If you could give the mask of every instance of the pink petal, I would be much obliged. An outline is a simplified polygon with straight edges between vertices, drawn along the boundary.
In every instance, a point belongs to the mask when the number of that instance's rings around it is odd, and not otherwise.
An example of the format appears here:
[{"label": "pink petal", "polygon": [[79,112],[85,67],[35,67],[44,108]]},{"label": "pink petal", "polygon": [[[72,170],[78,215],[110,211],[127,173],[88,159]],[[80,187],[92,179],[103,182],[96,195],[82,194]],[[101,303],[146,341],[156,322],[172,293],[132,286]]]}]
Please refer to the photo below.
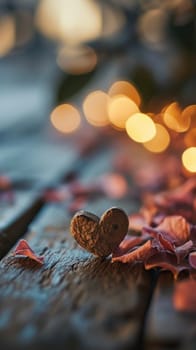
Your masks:
[{"label": "pink petal", "polygon": [[192,312],[196,312],[196,292],[195,294],[196,288],[196,281],[194,280],[187,280],[176,283],[173,296],[173,304],[175,308],[177,311]]},{"label": "pink petal", "polygon": [[163,268],[161,269],[171,271],[174,277],[174,279],[177,279],[179,273],[184,270],[189,270],[189,269],[188,265],[184,264],[180,265],[177,264],[177,260],[175,256],[175,255],[172,254],[167,252],[161,252],[163,253],[157,252],[158,253],[154,254],[148,258],[147,259],[145,262],[145,269],[147,270],[158,267]]},{"label": "pink petal", "polygon": [[190,237],[190,225],[183,216],[177,216],[173,215],[175,216],[169,216],[165,217],[161,224],[156,227],[157,228],[145,228],[146,231],[150,233],[150,232],[155,234],[157,231],[157,233],[161,233],[165,238],[171,242],[177,244],[175,245],[180,245],[186,242]]},{"label": "pink petal", "polygon": [[2,190],[6,190],[11,188],[11,180],[9,179],[10,178],[4,175],[0,175],[0,189]]},{"label": "pink petal", "polygon": [[189,254],[189,263],[192,268],[196,269],[196,251],[192,252]]},{"label": "pink petal", "polygon": [[78,197],[73,200],[68,207],[68,210],[70,214],[73,214],[78,211],[84,208],[87,202],[87,200],[85,196],[83,197]]},{"label": "pink petal", "polygon": [[163,249],[168,250],[166,251],[174,252],[174,246],[166,237],[165,238],[163,234],[158,234],[158,239]]},{"label": "pink petal", "polygon": [[100,193],[100,186],[98,184],[94,183],[87,184],[83,184],[78,181],[75,181],[71,183],[69,187],[70,191],[70,192],[74,197],[87,196],[98,193]]},{"label": "pink petal", "polygon": [[141,213],[136,213],[129,216],[129,229],[130,229],[134,231],[142,231],[142,228],[148,224],[149,224]]},{"label": "pink petal", "polygon": [[23,240],[20,240],[16,247],[14,252],[13,253],[14,256],[19,257],[27,257],[32,260],[33,260],[42,265],[44,261],[44,257],[42,256],[37,256],[34,252],[29,245],[26,240],[22,239]]},{"label": "pink petal", "polygon": [[47,202],[62,202],[68,199],[70,199],[70,195],[69,191],[64,188],[62,188],[57,189],[51,189],[46,191],[44,195],[44,200]]},{"label": "pink petal", "polygon": [[128,188],[127,182],[125,178],[121,175],[116,173],[112,173],[110,174],[106,174],[101,177],[99,181],[100,186],[103,192],[110,198],[121,198],[127,194]]},{"label": "pink petal", "polygon": [[175,248],[175,253],[177,258],[177,262],[180,263],[180,261],[186,257],[192,249],[193,248],[193,244],[192,240],[190,240],[188,241],[182,245]]},{"label": "pink petal", "polygon": [[112,262],[118,261],[123,263],[127,263],[142,262],[147,257],[149,253],[152,248],[152,245],[150,240],[149,240],[141,246],[137,248],[129,253],[123,255],[117,256],[112,256]]},{"label": "pink petal", "polygon": [[127,235],[120,244],[118,248],[112,253],[113,255],[113,257],[115,257],[126,254],[126,253],[130,252],[130,250],[136,247],[141,244],[146,242],[147,239],[149,239],[149,235],[133,236]]}]

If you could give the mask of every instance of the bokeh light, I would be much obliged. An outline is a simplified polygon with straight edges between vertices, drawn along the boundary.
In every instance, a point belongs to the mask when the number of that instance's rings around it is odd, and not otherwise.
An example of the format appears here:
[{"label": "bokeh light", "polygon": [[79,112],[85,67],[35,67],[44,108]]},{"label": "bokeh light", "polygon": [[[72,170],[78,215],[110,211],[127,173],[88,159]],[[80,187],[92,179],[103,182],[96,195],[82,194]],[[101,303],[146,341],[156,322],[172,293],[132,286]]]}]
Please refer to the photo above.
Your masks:
[{"label": "bokeh light", "polygon": [[126,123],[126,129],[128,136],[132,139],[137,142],[142,143],[149,141],[156,135],[156,128],[154,123],[151,118],[147,115],[142,113],[136,113],[129,118]]},{"label": "bokeh light", "polygon": [[126,17],[124,11],[123,11],[118,7],[111,7],[107,1],[103,1],[101,5],[102,9],[103,23],[102,34],[102,38],[108,38],[112,36],[113,35],[118,34],[118,32],[122,29],[126,22]]},{"label": "bokeh light", "polygon": [[148,46],[153,48],[160,49],[162,48],[166,41],[166,29],[168,18],[168,13],[162,9],[160,8],[154,8],[156,9],[151,9],[146,12],[142,15],[140,17],[138,21],[137,28],[140,37],[143,43]]},{"label": "bokeh light", "polygon": [[71,105],[69,104],[63,104],[58,106],[52,111],[51,116],[51,122],[56,129],[61,132],[67,134],[71,133],[77,130],[80,125],[81,121],[80,115],[77,109]]},{"label": "bokeh light", "polygon": [[169,145],[170,141],[170,136],[168,132],[165,127],[160,124],[156,123],[155,125],[156,129],[156,134],[150,141],[146,142],[143,144],[145,148],[151,152],[156,153],[160,153],[166,150]]},{"label": "bokeh light", "polygon": [[183,111],[182,114],[182,118],[185,119],[185,120],[190,118],[191,126],[192,128],[196,128],[196,105],[191,105],[187,106]]},{"label": "bokeh light", "polygon": [[42,33],[49,38],[54,39],[65,42],[70,45],[76,45],[86,41],[91,40],[97,38],[101,34],[102,28],[102,17],[101,10],[94,0],[79,0],[75,1],[69,0],[60,0],[56,1],[52,0],[42,0],[39,5],[36,16],[36,22],[37,26]]},{"label": "bokeh light", "polygon": [[188,171],[192,172],[196,172],[196,147],[190,147],[185,150],[182,155],[182,162],[184,166]]},{"label": "bokeh light", "polygon": [[90,72],[94,69],[97,63],[97,56],[94,50],[87,46],[81,45],[79,46],[64,46],[60,48],[59,48],[57,56],[57,63],[62,70],[71,74],[82,74]]},{"label": "bokeh light", "polygon": [[15,24],[14,19],[12,16],[6,15],[7,16],[0,17],[0,57],[2,57],[8,54],[13,48],[15,44],[16,35],[15,28]]},{"label": "bokeh light", "polygon": [[100,90],[98,90],[89,94],[85,99],[83,105],[83,110],[86,118],[89,123],[94,126],[99,127],[103,127],[109,124],[108,113],[107,108],[109,100],[109,99],[108,95],[104,92]]},{"label": "bokeh light", "polygon": [[117,81],[111,86],[108,92],[109,96],[114,97],[112,96],[119,95],[124,95],[128,97],[132,100],[139,106],[141,103],[141,98],[137,90],[132,84],[127,81]]},{"label": "bokeh light", "polygon": [[167,127],[177,132],[184,132],[188,130],[190,126],[191,118],[190,120],[190,115],[187,113],[183,115],[178,103],[174,102],[173,102],[165,109],[163,117],[165,123]]},{"label": "bokeh light", "polygon": [[139,110],[139,109],[135,102],[126,96],[120,95],[118,95],[111,98],[108,105],[108,109],[109,119],[112,125],[118,129],[125,129],[126,122],[129,117],[134,114],[140,111]]},{"label": "bokeh light", "polygon": [[186,134],[184,137],[184,142],[187,147],[190,147],[195,146],[196,148],[196,128],[192,128],[194,129],[190,129]]}]

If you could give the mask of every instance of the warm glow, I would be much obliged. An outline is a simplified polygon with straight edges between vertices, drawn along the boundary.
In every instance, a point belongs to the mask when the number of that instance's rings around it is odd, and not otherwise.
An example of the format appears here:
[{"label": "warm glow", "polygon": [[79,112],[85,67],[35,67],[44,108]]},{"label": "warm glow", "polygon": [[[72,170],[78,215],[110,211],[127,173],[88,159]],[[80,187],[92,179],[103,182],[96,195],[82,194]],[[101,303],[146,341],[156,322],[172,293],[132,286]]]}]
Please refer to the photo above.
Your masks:
[{"label": "warm glow", "polygon": [[0,57],[2,57],[8,54],[13,48],[15,44],[15,34],[16,36],[15,29],[15,25],[13,17],[7,15],[0,18]]},{"label": "warm glow", "polygon": [[168,106],[164,112],[163,118],[165,123],[167,127],[177,132],[185,132],[190,126],[191,119],[189,115],[187,113],[183,115],[179,106],[178,103],[174,102]]},{"label": "warm glow", "polygon": [[126,130],[130,138],[137,142],[143,143],[151,140],[156,134],[156,128],[154,123],[150,117],[145,114],[141,113],[136,113],[129,118],[126,123]]},{"label": "warm glow", "polygon": [[117,81],[111,86],[108,92],[109,96],[114,97],[112,96],[119,95],[124,95],[128,97],[132,100],[139,106],[141,103],[141,99],[139,94],[135,87],[133,85],[126,81]]},{"label": "warm glow", "polygon": [[81,120],[80,115],[77,109],[71,105],[69,104],[63,104],[56,107],[51,114],[51,121],[54,127],[58,130],[63,133],[71,133],[78,129]]},{"label": "warm glow", "polygon": [[195,146],[196,148],[196,128],[194,128],[192,129],[186,133],[185,137],[184,138],[184,142],[187,147],[190,147]]},{"label": "warm glow", "polygon": [[53,39],[57,39],[71,45],[76,44],[97,38],[101,34],[102,28],[102,18],[101,9],[94,0],[79,0],[75,1],[71,0],[60,0],[56,1],[52,0],[42,0],[38,7],[36,18],[36,23],[39,29],[47,36]]},{"label": "warm glow", "polygon": [[121,95],[118,95],[111,98],[108,105],[108,111],[110,122],[117,128],[121,129],[125,129],[125,125],[128,118],[132,115],[140,111],[137,105],[129,98],[125,96]]},{"label": "warm glow", "polygon": [[183,152],[182,157],[182,161],[184,166],[188,171],[192,172],[196,172],[196,147],[190,147]]},{"label": "warm glow", "polygon": [[165,127],[160,124],[156,123],[158,124],[155,124],[156,130],[156,134],[154,138],[149,141],[145,143],[144,142],[144,147],[148,150],[154,153],[160,153],[164,151],[168,146],[170,142],[170,136],[168,132]]},{"label": "warm glow", "polygon": [[65,46],[66,47],[61,47],[58,52],[57,61],[58,64],[61,69],[71,74],[82,74],[87,73],[93,70],[95,67],[97,63],[97,56],[94,50],[87,46],[73,46],[69,47]]},{"label": "warm glow", "polygon": [[196,105],[190,105],[188,106],[184,109],[182,113],[182,117],[183,119],[187,119],[190,118],[191,120],[191,128],[196,128]]},{"label": "warm glow", "polygon": [[107,38],[118,33],[124,26],[126,21],[126,17],[124,11],[119,8],[120,7],[110,6],[106,1],[102,7],[103,24],[104,23],[102,30],[102,38]]},{"label": "warm glow", "polygon": [[137,29],[140,37],[143,42],[148,46],[159,49],[162,48],[166,38],[166,25],[167,27],[168,16],[167,12],[160,8],[155,8],[147,11],[142,14],[139,18],[137,25]]},{"label": "warm glow", "polygon": [[98,90],[89,94],[84,101],[83,106],[83,110],[86,118],[89,123],[93,125],[98,127],[102,127],[108,125],[109,123],[108,116],[107,107],[109,100],[109,99],[108,95],[104,92],[100,90]]}]

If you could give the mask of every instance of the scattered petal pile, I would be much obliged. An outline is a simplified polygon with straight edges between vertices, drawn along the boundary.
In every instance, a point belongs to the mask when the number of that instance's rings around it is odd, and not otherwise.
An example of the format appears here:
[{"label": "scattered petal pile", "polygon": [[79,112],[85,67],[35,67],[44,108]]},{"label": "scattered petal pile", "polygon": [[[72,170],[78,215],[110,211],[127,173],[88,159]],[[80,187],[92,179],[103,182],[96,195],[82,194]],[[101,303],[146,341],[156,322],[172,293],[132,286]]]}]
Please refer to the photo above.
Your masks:
[{"label": "scattered petal pile", "polygon": [[135,263],[139,262],[144,264],[145,269],[159,268],[171,271],[176,280],[181,271],[188,270],[191,274],[196,268],[196,227],[195,223],[196,217],[196,207],[194,198],[196,189],[196,179],[192,178],[176,189],[169,190],[169,191],[147,196],[143,206],[139,213],[132,214],[129,218],[129,233],[112,255],[112,262],[118,261],[124,263]]}]

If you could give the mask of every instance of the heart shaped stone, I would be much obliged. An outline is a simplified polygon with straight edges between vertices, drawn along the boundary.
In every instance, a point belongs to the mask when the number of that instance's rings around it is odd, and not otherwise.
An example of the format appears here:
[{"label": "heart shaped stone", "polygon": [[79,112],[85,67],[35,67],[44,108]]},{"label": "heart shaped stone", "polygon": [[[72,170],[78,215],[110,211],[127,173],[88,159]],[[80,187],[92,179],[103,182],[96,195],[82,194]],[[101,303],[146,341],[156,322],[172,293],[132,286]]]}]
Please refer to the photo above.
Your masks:
[{"label": "heart shaped stone", "polygon": [[109,256],[117,247],[123,239],[127,233],[128,229],[128,218],[125,212],[121,209],[113,207],[104,212],[101,218],[91,213],[84,211],[80,211],[75,214],[71,221],[70,230],[73,236],[79,245],[87,250],[92,253],[101,257]]}]

